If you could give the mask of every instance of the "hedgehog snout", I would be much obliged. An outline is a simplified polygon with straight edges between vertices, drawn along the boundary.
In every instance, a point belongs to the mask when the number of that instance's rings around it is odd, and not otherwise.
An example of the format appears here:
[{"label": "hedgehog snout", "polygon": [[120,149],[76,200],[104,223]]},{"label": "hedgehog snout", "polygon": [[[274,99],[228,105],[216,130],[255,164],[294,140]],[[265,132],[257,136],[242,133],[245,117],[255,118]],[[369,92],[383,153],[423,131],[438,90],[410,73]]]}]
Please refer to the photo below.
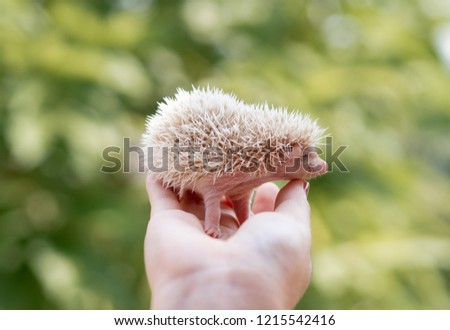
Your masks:
[{"label": "hedgehog snout", "polygon": [[316,152],[311,152],[305,156],[304,160],[303,169],[306,173],[307,174],[307,178],[312,178],[316,176],[325,174],[328,170],[328,166],[326,162],[322,159],[319,156]]}]

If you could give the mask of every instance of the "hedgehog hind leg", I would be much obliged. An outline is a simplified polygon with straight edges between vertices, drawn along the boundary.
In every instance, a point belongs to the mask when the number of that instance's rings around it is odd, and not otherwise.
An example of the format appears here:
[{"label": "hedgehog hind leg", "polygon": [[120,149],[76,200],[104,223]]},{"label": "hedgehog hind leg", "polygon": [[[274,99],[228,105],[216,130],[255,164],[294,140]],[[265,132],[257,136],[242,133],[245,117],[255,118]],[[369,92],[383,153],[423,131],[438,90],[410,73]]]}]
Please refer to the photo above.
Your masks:
[{"label": "hedgehog hind leg", "polygon": [[205,212],[205,225],[204,227],[205,233],[214,238],[218,238],[221,236],[220,223],[220,219],[221,213],[220,204],[221,196],[204,196]]},{"label": "hedgehog hind leg", "polygon": [[247,193],[238,197],[230,197],[230,198],[232,202],[235,213],[240,224],[242,225],[242,223],[248,219],[251,214],[250,203],[251,196],[252,192],[251,191]]}]

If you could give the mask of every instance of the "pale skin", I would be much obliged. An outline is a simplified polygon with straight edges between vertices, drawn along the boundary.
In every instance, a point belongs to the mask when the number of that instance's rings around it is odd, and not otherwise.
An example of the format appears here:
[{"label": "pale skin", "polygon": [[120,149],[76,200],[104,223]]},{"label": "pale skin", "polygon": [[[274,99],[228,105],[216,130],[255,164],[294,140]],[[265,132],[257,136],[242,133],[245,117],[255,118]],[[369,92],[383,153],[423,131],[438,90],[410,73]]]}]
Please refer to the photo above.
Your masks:
[{"label": "pale skin", "polygon": [[202,199],[193,194],[187,194],[180,200],[172,190],[163,188],[160,183],[148,177],[147,182],[147,190],[152,208],[145,241],[145,263],[148,278],[152,292],[151,308],[156,309],[292,309],[303,295],[309,283],[311,274],[311,255],[310,208],[307,199],[309,184],[301,180],[293,180],[280,190],[274,183],[265,183],[257,189],[250,216],[241,226],[228,199],[222,199],[220,206],[220,223],[222,235],[220,239],[215,239],[205,234],[203,226],[205,212]]}]

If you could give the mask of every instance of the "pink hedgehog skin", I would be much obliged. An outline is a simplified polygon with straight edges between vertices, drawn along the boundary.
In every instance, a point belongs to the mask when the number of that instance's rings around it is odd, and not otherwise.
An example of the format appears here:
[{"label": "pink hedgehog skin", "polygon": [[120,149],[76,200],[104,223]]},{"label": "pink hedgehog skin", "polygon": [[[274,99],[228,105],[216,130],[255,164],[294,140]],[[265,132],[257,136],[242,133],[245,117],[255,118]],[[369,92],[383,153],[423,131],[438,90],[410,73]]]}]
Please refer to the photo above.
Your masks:
[{"label": "pink hedgehog skin", "polygon": [[[186,191],[193,191],[203,198],[205,209],[205,232],[215,238],[220,237],[220,203],[225,195],[230,199],[240,224],[250,216],[250,200],[253,189],[266,182],[277,180],[310,179],[327,172],[327,165],[314,150],[324,132],[308,115],[290,112],[285,109],[272,108],[267,105],[250,105],[237,100],[235,96],[223,93],[220,89],[194,89],[190,93],[179,89],[174,99],[167,98],[159,106],[156,114],[148,118],[143,140],[146,153],[146,164],[152,164],[153,168],[164,169],[155,171],[149,166],[149,174],[162,181],[165,186],[178,192],[181,197]],[[184,147],[184,151],[174,156],[173,146]],[[210,167],[205,167],[206,162]]]}]

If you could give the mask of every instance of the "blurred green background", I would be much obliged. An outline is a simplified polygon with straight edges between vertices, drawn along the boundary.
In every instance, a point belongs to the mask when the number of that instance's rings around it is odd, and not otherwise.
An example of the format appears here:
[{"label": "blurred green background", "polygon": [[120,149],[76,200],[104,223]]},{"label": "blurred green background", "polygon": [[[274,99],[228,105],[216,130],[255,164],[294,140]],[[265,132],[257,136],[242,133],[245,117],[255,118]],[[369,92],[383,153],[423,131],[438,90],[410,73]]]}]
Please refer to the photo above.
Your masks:
[{"label": "blurred green background", "polygon": [[298,309],[450,309],[450,0],[314,0],[294,1],[244,0],[213,1],[79,0],[0,0],[0,309],[148,309],[150,296],[143,265],[143,242],[149,210],[142,174],[101,174],[102,150],[108,146],[121,146],[125,136],[138,145],[146,115],[153,113],[164,96],[172,96],[178,87],[214,85],[234,93],[247,102],[263,102],[311,113],[333,135],[333,147],[350,146],[341,156],[350,173],[341,173],[334,167],[332,173],[313,181],[309,198],[313,212],[313,280]]}]

